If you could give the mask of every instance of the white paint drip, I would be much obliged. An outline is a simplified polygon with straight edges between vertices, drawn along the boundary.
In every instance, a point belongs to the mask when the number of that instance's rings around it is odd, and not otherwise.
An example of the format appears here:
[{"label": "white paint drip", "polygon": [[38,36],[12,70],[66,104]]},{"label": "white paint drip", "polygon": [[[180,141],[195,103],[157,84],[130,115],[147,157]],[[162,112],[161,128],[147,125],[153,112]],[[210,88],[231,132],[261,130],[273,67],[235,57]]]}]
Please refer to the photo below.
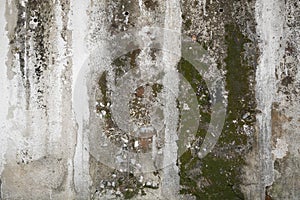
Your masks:
[{"label": "white paint drip", "polygon": [[[0,136],[0,173],[1,175],[5,162],[5,153],[7,146],[7,135],[6,122],[6,118],[8,114],[8,93],[7,86],[8,88],[7,78],[6,74],[7,74],[5,65],[6,59],[6,55],[7,51],[1,50],[0,53],[0,89],[1,93],[0,98],[0,130],[2,130]],[[0,34],[0,43],[1,49],[9,49],[8,48],[8,40],[6,36],[6,32],[5,27],[6,23],[4,17],[0,17],[0,32],[3,34]],[[0,4],[0,10],[1,16],[4,16],[5,10],[5,3],[1,3],[3,4]]]},{"label": "white paint drip", "polygon": [[203,0],[203,12],[204,16],[207,16],[206,9],[206,0]]},{"label": "white paint drip", "polygon": [[[55,20],[48,23],[50,32],[49,38],[45,37],[45,47],[46,51],[51,52],[50,56],[45,58],[46,69],[43,69],[42,75],[38,80],[35,69],[42,54],[35,48],[37,44],[36,38],[36,34],[29,34],[28,30],[32,23],[25,20],[23,27],[20,27],[22,33],[16,32],[25,38],[18,37],[11,45],[25,46],[24,53],[24,78],[20,69],[20,56],[8,43],[5,38],[10,37],[14,34],[18,14],[16,4],[12,3],[6,5],[6,11],[2,3],[1,9],[1,13],[5,13],[6,19],[1,17],[1,33],[0,45],[8,51],[1,51],[0,57],[2,62],[0,86],[3,93],[0,98],[1,107],[0,122],[1,129],[3,132],[0,144],[1,158],[2,156],[0,170],[2,174],[1,179],[6,180],[6,185],[2,195],[8,195],[12,198],[18,198],[23,195],[28,195],[23,192],[27,189],[34,190],[46,184],[43,196],[51,195],[50,185],[58,183],[63,176],[50,175],[49,173],[38,183],[28,180],[28,184],[21,184],[28,175],[35,173],[37,178],[44,177],[37,174],[47,172],[47,167],[52,168],[52,171],[62,175],[65,171],[69,170],[68,176],[72,176],[73,167],[66,169],[70,164],[70,158],[65,158],[74,150],[72,141],[70,139],[73,133],[70,126],[72,123],[62,124],[63,120],[70,122],[71,118],[70,110],[62,105],[70,106],[71,100],[70,98],[63,100],[64,92],[71,89],[71,84],[65,66],[67,62],[66,58],[70,56],[66,47],[68,42],[64,41],[61,37],[62,25],[61,8],[59,4],[53,5]],[[20,15],[27,17],[28,10],[27,1],[20,2],[25,8]],[[70,188],[71,181],[71,177],[66,177],[66,187]],[[62,162],[48,164],[49,160],[57,159]],[[19,188],[19,191],[10,192],[17,184]],[[7,167],[2,171],[3,163],[6,160]],[[17,172],[13,175],[9,174],[11,169]],[[8,32],[5,31],[4,25],[7,25]],[[71,189],[64,192],[71,194]],[[66,133],[63,129],[71,129]],[[47,62],[47,58],[53,62]],[[30,166],[22,166],[23,163]],[[36,168],[31,166],[42,166]]]},{"label": "white paint drip", "polygon": [[142,14],[144,10],[143,7],[143,0],[139,0],[138,3],[139,1],[139,7],[141,11]]},{"label": "white paint drip", "polygon": [[[83,198],[89,195],[89,187],[90,183],[89,168],[89,144],[87,135],[84,135],[84,127],[85,123],[89,118],[89,110],[84,106],[88,104],[88,99],[86,83],[84,81],[86,80],[78,80],[77,78],[80,73],[82,73],[81,69],[88,56],[88,52],[85,39],[86,37],[87,27],[81,25],[86,25],[88,21],[86,10],[88,9],[88,1],[73,1],[73,15],[71,19],[73,34],[73,38],[77,38],[73,40],[73,93],[76,94],[74,88],[80,90],[77,94],[84,94],[86,95],[73,96],[73,100],[76,99],[77,104],[73,103],[73,107],[75,114],[78,128],[77,133],[77,143],[74,158],[74,179],[75,189],[79,196]],[[75,83],[79,85],[75,87]]]},{"label": "white paint drip", "polygon": [[[283,27],[284,21],[282,13],[283,6],[283,2],[276,0],[260,0],[256,2],[256,10],[257,32],[261,39],[262,40],[259,46],[262,53],[260,59],[260,61],[256,73],[256,89],[257,107],[262,113],[257,115],[257,121],[259,129],[259,146],[261,158],[261,173],[260,177],[263,177],[261,181],[261,188],[265,188],[265,186],[270,185],[273,181],[274,177],[273,173],[274,169],[271,150],[271,137],[272,133],[271,124],[271,109],[274,98],[276,81],[275,72],[276,65],[279,65],[279,59],[283,56],[279,46],[280,42],[280,37],[283,33]],[[264,197],[264,190],[260,196]]]},{"label": "white paint drip", "polygon": [[162,196],[166,198],[177,199],[179,190],[179,181],[178,168],[176,165],[177,156],[177,152],[178,148],[176,142],[178,140],[177,131],[177,125],[179,118],[179,114],[177,108],[176,101],[179,91],[179,77],[177,71],[176,66],[181,56],[181,38],[180,36],[182,20],[181,18],[180,1],[178,0],[171,0],[166,2],[165,23],[164,28],[167,30],[164,34],[163,55],[162,62],[164,69],[165,75],[163,79],[164,92],[163,96],[165,101],[163,113],[164,113],[165,135],[165,141],[163,163],[164,168],[163,171],[162,186],[161,191],[163,192]]}]

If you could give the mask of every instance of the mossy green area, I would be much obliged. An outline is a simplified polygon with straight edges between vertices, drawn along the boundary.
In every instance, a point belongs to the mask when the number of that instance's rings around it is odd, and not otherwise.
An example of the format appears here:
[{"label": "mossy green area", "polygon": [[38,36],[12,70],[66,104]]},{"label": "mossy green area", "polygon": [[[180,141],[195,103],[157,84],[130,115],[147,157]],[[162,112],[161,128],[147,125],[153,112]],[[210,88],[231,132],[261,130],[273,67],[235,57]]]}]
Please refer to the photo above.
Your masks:
[{"label": "mossy green area", "polygon": [[[228,102],[226,119],[222,133],[213,151],[201,160],[195,155],[198,151],[196,147],[201,145],[206,135],[211,116],[211,108],[209,91],[204,80],[195,68],[187,61],[182,58],[178,64],[178,72],[188,81],[196,95],[199,107],[200,120],[198,130],[195,136],[197,140],[192,144],[193,150],[189,149],[181,155],[179,159],[181,194],[192,194],[198,199],[223,199],[225,200],[244,199],[239,187],[241,183],[240,175],[241,173],[241,167],[245,164],[244,157],[249,145],[249,136],[242,134],[242,129],[245,124],[250,126],[254,123],[255,119],[250,117],[242,117],[247,113],[252,117],[255,111],[254,95],[249,84],[249,78],[255,70],[244,62],[244,44],[250,42],[241,32],[236,24],[228,24],[224,27],[226,32],[225,39],[227,47],[227,56],[224,60],[226,64],[225,68],[227,73],[225,79],[226,83],[225,87],[228,92]],[[120,77],[130,70],[136,68],[136,58],[139,53],[139,49],[125,55],[115,60],[113,64],[115,76]],[[103,98],[103,105],[109,103],[109,97],[105,72],[99,79],[99,85]],[[124,190],[124,197],[131,198],[138,192],[133,188],[130,190]],[[159,84],[153,84],[152,88],[154,96],[161,92],[163,86]],[[107,109],[107,123],[112,123],[109,109]],[[179,142],[184,140],[185,135],[179,135]]]},{"label": "mossy green area", "polygon": [[[195,196],[199,199],[207,200],[208,199],[226,199],[230,200],[237,199],[244,199],[239,187],[241,183],[240,175],[241,173],[241,167],[245,164],[244,159],[245,152],[247,148],[249,136],[242,134],[243,125],[251,125],[255,119],[243,119],[243,115],[248,112],[253,115],[255,108],[253,103],[254,95],[249,85],[249,75],[255,70],[248,66],[243,61],[244,44],[250,41],[243,35],[235,24],[229,24],[225,26],[226,33],[225,38],[227,46],[227,56],[225,60],[226,66],[226,89],[228,92],[228,100],[227,113],[222,133],[214,150],[201,160],[196,156],[196,152],[189,150],[180,156],[180,183],[182,187],[181,194],[191,194]],[[191,64],[182,60],[179,64],[180,73],[189,81],[193,88],[199,87],[199,83],[203,84],[201,77],[197,77]],[[200,125],[196,137],[200,139],[200,146],[206,133],[206,128],[210,120],[210,114],[208,111],[201,119]],[[198,101],[199,105],[208,105],[208,97],[202,101]]]},{"label": "mossy green area", "polygon": [[204,137],[206,133],[206,130],[210,121],[210,98],[208,89],[204,80],[197,70],[197,69],[192,66],[189,62],[182,58],[179,63],[177,68],[179,73],[189,82],[192,88],[196,95],[199,107],[199,111],[200,119],[199,124],[198,131],[196,135],[198,137]]},{"label": "mossy green area", "polygon": [[111,112],[109,108],[105,106],[109,103],[111,103],[107,93],[108,92],[107,83],[107,74],[105,71],[100,77],[98,83],[98,85],[102,95],[103,95],[102,100],[98,100],[103,103],[104,107],[102,107],[99,105],[96,107],[97,111],[97,112],[101,112],[101,110],[107,111],[106,112],[105,119],[107,120],[111,120]]},{"label": "mossy green area", "polygon": [[130,199],[137,195],[141,189],[142,187],[142,186],[137,179],[133,174],[130,173],[124,176],[120,176],[117,181],[117,184],[120,188],[120,190],[124,196],[125,199]]},{"label": "mossy green area", "polygon": [[121,77],[127,72],[132,69],[136,68],[137,64],[136,63],[136,59],[139,54],[141,50],[139,49],[138,49],[131,51],[126,54],[119,57],[112,62],[114,63],[112,63],[115,75],[117,78]]},{"label": "mossy green area", "polygon": [[[226,90],[229,91],[228,98],[227,116],[224,128],[223,133],[220,138],[221,141],[226,144],[234,141],[236,145],[244,145],[247,140],[247,135],[240,135],[237,138],[238,127],[240,127],[244,124],[251,125],[255,120],[254,118],[250,119],[241,120],[244,114],[248,112],[252,115],[255,111],[254,98],[254,94],[249,85],[249,76],[255,71],[250,66],[246,65],[243,60],[244,44],[252,42],[244,36],[240,31],[236,25],[232,24],[225,25],[226,34],[225,38],[227,46],[227,57],[225,58],[227,74],[226,75]],[[237,120],[237,122],[233,124],[233,120]]]}]

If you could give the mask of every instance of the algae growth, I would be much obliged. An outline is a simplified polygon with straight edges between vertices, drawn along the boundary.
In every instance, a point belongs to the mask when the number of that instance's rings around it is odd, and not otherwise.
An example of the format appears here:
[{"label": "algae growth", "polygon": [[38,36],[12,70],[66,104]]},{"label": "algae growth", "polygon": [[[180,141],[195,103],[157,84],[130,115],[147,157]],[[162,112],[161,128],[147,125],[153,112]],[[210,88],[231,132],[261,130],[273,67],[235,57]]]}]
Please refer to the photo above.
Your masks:
[{"label": "algae growth", "polygon": [[[250,125],[256,120],[250,117],[254,112],[254,108],[253,100],[254,96],[249,85],[249,75],[253,70],[243,62],[244,43],[250,42],[240,31],[237,25],[233,24],[229,24],[225,26],[226,35],[225,39],[227,46],[227,56],[225,60],[226,66],[226,89],[228,92],[228,103],[226,119],[222,133],[214,150],[201,160],[197,158],[195,149],[186,151],[180,158],[180,183],[182,187],[181,194],[192,194],[198,199],[244,199],[240,189],[241,180],[239,176],[241,168],[244,164],[244,153],[247,151],[249,139],[241,130],[244,125]],[[179,70],[195,89],[203,84],[201,77],[194,78],[196,71],[190,63],[185,61],[179,63]],[[209,113],[204,113],[209,115],[201,118],[201,122],[196,136],[202,141],[206,133],[205,124],[209,123],[210,117]],[[208,98],[203,99],[207,101],[198,101],[199,105],[208,105]]]}]

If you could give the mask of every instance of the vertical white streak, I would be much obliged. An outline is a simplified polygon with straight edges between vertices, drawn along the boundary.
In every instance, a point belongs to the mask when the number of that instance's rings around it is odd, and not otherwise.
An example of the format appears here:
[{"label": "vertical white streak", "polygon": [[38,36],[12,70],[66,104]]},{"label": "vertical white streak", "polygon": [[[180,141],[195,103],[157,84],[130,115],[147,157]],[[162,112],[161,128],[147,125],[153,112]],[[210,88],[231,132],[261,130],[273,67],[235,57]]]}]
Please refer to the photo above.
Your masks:
[{"label": "vertical white streak", "polygon": [[207,16],[206,9],[206,0],[203,0],[203,12],[204,16]]},{"label": "vertical white streak", "polygon": [[181,18],[180,1],[178,0],[171,0],[166,2],[166,9],[164,27],[165,28],[163,50],[164,48],[162,61],[165,73],[163,80],[164,92],[165,92],[164,97],[165,104],[164,105],[164,112],[165,134],[165,143],[163,163],[164,168],[163,171],[162,186],[161,191],[163,192],[162,196],[166,198],[174,199],[178,198],[179,185],[179,181],[178,168],[176,165],[177,156],[177,152],[178,148],[176,142],[178,138],[177,133],[177,126],[179,115],[177,108],[176,100],[179,92],[179,78],[176,67],[179,60],[181,56],[181,36],[180,36],[182,20]]},{"label": "vertical white streak", "polygon": [[143,9],[144,11],[143,6],[143,0],[139,0],[139,7],[141,11],[142,14]]},{"label": "vertical white streak", "polygon": [[[83,105],[88,105],[88,95],[84,95],[82,96],[73,96],[73,101],[75,97],[80,102],[78,105],[74,105],[74,100],[73,102],[74,110],[76,118],[76,122],[78,127],[77,134],[77,143],[74,158],[74,179],[75,189],[79,198],[86,198],[89,194],[88,188],[90,184],[89,169],[88,137],[84,133],[84,124],[89,115],[87,110],[85,110]],[[71,21],[72,21],[73,39],[73,95],[74,93],[75,83],[79,83],[78,82],[77,78],[84,63],[88,56],[88,53],[85,40],[87,29],[86,25],[88,21],[86,12],[88,7],[88,1],[84,1],[74,0],[72,3],[72,11],[73,15]],[[85,94],[86,94],[87,90],[86,86],[83,82],[78,89],[78,87],[75,89],[83,90],[79,92]]]},{"label": "vertical white streak", "polygon": [[[261,173],[260,177],[263,177],[260,184],[263,184],[259,187],[263,188],[273,182],[274,176],[273,172],[274,168],[272,160],[271,147],[271,137],[272,133],[271,124],[271,111],[274,98],[276,81],[275,73],[275,69],[279,64],[279,59],[283,56],[279,46],[280,42],[280,37],[283,33],[283,29],[284,21],[282,11],[284,7],[283,2],[279,0],[258,0],[256,3],[256,10],[257,32],[261,39],[261,42],[259,46],[261,53],[259,64],[256,73],[256,89],[257,107],[262,113],[257,115],[257,125],[259,129],[258,137],[259,147],[259,152],[261,164]],[[264,189],[261,192],[261,198],[264,198]]]},{"label": "vertical white streak", "polygon": [[4,157],[7,145],[7,140],[6,119],[8,108],[8,93],[7,88],[8,86],[6,74],[7,74],[6,69],[6,54],[7,54],[6,50],[9,49],[8,44],[8,40],[6,36],[6,32],[5,27],[6,24],[4,15],[5,11],[5,3],[1,3],[3,4],[0,4],[0,17],[1,15],[0,22],[0,45],[1,49],[0,54],[0,94],[1,92],[0,99],[0,151],[0,174],[2,173],[3,167],[5,161]]}]

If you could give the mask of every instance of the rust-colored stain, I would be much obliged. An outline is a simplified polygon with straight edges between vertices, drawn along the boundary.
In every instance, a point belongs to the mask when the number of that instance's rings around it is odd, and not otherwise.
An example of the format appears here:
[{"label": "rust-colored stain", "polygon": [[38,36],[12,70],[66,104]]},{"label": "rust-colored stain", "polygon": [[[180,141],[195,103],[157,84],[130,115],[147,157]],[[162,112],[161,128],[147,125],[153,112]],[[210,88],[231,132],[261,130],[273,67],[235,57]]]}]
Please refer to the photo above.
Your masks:
[{"label": "rust-colored stain", "polygon": [[152,142],[152,139],[150,138],[142,138],[140,139],[139,140],[139,141],[141,149],[145,152],[148,150],[149,150],[149,146]]},{"label": "rust-colored stain", "polygon": [[271,196],[267,195],[265,196],[265,200],[272,200]]},{"label": "rust-colored stain", "polygon": [[145,87],[141,86],[136,89],[136,93],[135,93],[137,97],[141,97],[140,98],[144,96],[144,88]]}]

